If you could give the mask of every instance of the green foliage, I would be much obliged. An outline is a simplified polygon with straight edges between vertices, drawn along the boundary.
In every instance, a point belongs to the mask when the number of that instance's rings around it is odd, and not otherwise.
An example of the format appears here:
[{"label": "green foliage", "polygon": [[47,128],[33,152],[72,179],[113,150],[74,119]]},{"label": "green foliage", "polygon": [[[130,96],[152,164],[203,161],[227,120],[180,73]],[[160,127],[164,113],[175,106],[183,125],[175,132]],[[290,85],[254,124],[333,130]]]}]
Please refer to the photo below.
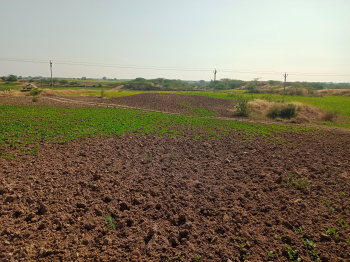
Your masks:
[{"label": "green foliage", "polygon": [[241,96],[237,96],[236,101],[237,104],[235,109],[234,116],[239,117],[248,117],[249,113],[249,104],[248,106],[249,99],[245,97]]},{"label": "green foliage", "polygon": [[300,228],[295,228],[294,230],[297,234],[301,235],[302,239],[304,235],[302,227],[298,227]]},{"label": "green foliage", "polygon": [[289,119],[296,116],[297,114],[297,110],[295,105],[293,104],[276,104],[270,108],[267,113],[267,117],[274,119],[279,117],[280,118],[284,118]]},{"label": "green foliage", "polygon": [[205,117],[206,116],[213,116],[217,115],[216,112],[214,112],[204,108],[198,108],[200,107],[191,106],[189,103],[183,102],[178,104],[181,106],[187,108],[194,113],[199,116]]},{"label": "green foliage", "polygon": [[57,82],[60,84],[64,86],[68,85],[69,81],[66,79],[61,79]]},{"label": "green foliage", "polygon": [[299,179],[295,184],[297,188],[302,189],[308,189],[306,190],[310,191],[310,185],[308,181],[301,179]]},{"label": "green foliage", "polygon": [[106,215],[104,219],[105,225],[108,229],[116,229],[117,227],[117,225],[115,223],[115,219],[110,215]]},{"label": "green foliage", "polygon": [[323,203],[327,205],[330,205],[331,203],[331,202],[326,200],[322,200]]},{"label": "green foliage", "polygon": [[146,154],[145,157],[145,162],[152,162],[152,158]]},{"label": "green foliage", "polygon": [[201,256],[199,254],[195,254],[194,258],[197,260],[201,260]]},{"label": "green foliage", "polygon": [[36,96],[40,95],[43,90],[42,89],[34,88],[30,90],[30,95],[34,97],[35,96]]},{"label": "green foliage", "polygon": [[257,90],[257,85],[256,81],[254,81],[250,82],[248,85],[247,83],[246,89],[247,91],[245,92],[250,93],[260,93],[258,89]]},{"label": "green foliage", "polygon": [[305,239],[303,242],[307,249],[311,250],[315,250],[316,248],[316,244],[313,244],[315,243],[311,240]]},{"label": "green foliage", "polygon": [[294,175],[293,174],[289,174],[287,178],[287,185],[289,186],[293,186],[294,182],[293,183]]},{"label": "green foliage", "polygon": [[165,134],[170,137],[182,136],[182,127],[194,127],[193,138],[205,139],[217,138],[228,132],[240,132],[241,139],[251,139],[257,136],[262,136],[267,140],[274,140],[277,133],[284,132],[306,132],[309,128],[298,127],[294,126],[272,125],[249,123],[238,121],[220,120],[211,118],[194,116],[164,114],[155,112],[144,112],[139,110],[135,110],[118,108],[59,108],[40,106],[14,106],[0,105],[0,146],[10,147],[14,140],[20,146],[33,144],[39,141],[62,143],[80,138],[121,135],[130,132],[137,132],[142,135],[150,134],[159,136]]},{"label": "green foliage", "polygon": [[329,229],[324,229],[326,234],[331,235],[333,235],[337,237],[339,236],[339,232],[338,232],[333,228],[327,228]]},{"label": "green foliage", "polygon": [[243,248],[247,245],[242,239],[243,238],[239,237],[236,239],[238,240],[238,244]]},{"label": "green foliage", "polygon": [[288,255],[290,260],[297,261],[301,261],[301,258],[299,256],[299,251],[297,250],[292,250],[292,249],[288,251]]},{"label": "green foliage", "polygon": [[341,226],[344,227],[348,227],[348,224],[342,219],[338,220],[337,219],[337,223]]},{"label": "green foliage", "polygon": [[322,261],[319,256],[315,251],[311,251],[310,256],[312,260],[318,262],[322,262]]},{"label": "green foliage", "polygon": [[273,251],[269,251],[268,254],[268,255],[270,258],[274,258],[276,255]]},{"label": "green foliage", "polygon": [[238,80],[228,79],[227,78],[223,79],[214,81],[210,81],[210,82],[208,85],[209,88],[219,91],[222,90],[236,89],[243,86],[245,83],[244,81]]},{"label": "green foliage", "polygon": [[246,260],[250,254],[249,252],[242,254],[243,260]]},{"label": "green foliage", "polygon": [[8,75],[5,79],[4,77],[4,81],[12,82],[16,82],[18,79],[19,78],[15,75],[12,74]]}]

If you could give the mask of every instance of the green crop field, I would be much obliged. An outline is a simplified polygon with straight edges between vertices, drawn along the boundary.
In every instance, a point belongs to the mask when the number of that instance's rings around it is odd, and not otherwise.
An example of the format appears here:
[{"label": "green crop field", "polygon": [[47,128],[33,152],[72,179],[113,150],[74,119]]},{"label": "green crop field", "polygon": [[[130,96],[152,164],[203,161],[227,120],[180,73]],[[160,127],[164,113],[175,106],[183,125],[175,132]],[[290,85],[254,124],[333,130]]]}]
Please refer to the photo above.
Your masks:
[{"label": "green crop field", "polygon": [[7,148],[25,147],[27,151],[33,150],[33,146],[39,142],[43,142],[47,143],[54,142],[62,143],[80,138],[120,135],[127,133],[133,134],[136,132],[142,135],[154,135],[181,136],[184,128],[189,128],[193,129],[193,138],[198,139],[211,139],[231,131],[239,131],[242,136],[243,140],[252,138],[257,135],[264,136],[267,140],[274,139],[274,134],[285,131],[302,132],[308,130],[307,128],[279,125],[267,125],[250,123],[239,121],[218,120],[201,117],[194,117],[183,115],[175,115],[135,110],[111,108],[62,108],[31,106],[8,106],[0,105],[0,147]]},{"label": "green crop field", "polygon": [[16,90],[19,90],[23,88],[19,86],[15,83],[9,82],[0,82],[0,91]]}]

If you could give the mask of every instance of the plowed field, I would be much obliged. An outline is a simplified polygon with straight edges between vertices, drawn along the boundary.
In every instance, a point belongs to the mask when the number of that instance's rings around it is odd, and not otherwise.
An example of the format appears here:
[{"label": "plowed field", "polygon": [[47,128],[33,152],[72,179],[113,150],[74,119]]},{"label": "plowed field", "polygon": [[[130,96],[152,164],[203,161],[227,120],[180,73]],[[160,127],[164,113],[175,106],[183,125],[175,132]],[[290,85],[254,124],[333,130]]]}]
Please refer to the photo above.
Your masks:
[{"label": "plowed field", "polygon": [[[349,261],[350,255],[350,192],[350,133],[346,131],[332,130],[285,131],[274,134],[272,140],[260,135],[247,138],[244,132],[233,129],[226,130],[216,139],[197,138],[192,134],[206,132],[205,128],[181,127],[182,135],[173,137],[135,134],[126,133],[119,136],[80,139],[63,144],[39,142],[40,150],[33,154],[21,154],[21,148],[0,148],[13,154],[15,159],[0,157],[0,261],[297,261],[298,257],[304,261]],[[159,105],[150,97],[131,102],[126,98],[118,100],[118,105],[124,101],[126,105],[182,113],[177,107],[182,101],[170,96]],[[223,103],[221,108],[206,106],[204,101],[186,101],[188,113],[201,114],[196,108],[205,108],[222,116],[227,108]],[[43,98],[40,103],[51,103]]]}]

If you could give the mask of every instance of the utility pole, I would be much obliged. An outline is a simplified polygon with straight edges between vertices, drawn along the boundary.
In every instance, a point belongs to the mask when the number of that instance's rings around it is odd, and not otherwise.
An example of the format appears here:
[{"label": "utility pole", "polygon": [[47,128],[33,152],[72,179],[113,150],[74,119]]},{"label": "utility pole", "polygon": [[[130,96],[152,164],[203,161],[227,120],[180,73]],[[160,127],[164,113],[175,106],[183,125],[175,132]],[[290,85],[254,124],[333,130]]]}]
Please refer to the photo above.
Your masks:
[{"label": "utility pole", "polygon": [[52,71],[52,63],[50,59],[50,65],[51,77],[51,81],[52,91],[53,89],[53,84]]},{"label": "utility pole", "polygon": [[216,69],[213,71],[214,75],[214,82],[213,93],[215,93],[216,77],[217,70]]},{"label": "utility pole", "polygon": [[285,101],[285,91],[286,83],[286,79],[288,75],[287,73],[286,75],[286,71],[284,75],[283,74],[284,78],[284,90],[283,97],[283,101]]}]

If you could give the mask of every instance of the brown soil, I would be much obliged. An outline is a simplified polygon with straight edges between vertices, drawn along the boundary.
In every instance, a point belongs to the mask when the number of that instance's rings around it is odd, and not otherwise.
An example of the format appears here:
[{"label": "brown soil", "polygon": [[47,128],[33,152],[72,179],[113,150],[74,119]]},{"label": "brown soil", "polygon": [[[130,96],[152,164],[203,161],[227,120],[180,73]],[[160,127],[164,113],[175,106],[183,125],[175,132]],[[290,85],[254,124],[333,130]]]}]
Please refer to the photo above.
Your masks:
[{"label": "brown soil", "polygon": [[197,112],[189,107],[204,108],[215,113],[216,116],[223,117],[228,117],[232,116],[234,109],[234,104],[233,100],[215,98],[198,96],[150,93],[141,94],[116,98],[108,98],[102,99],[98,97],[46,97],[44,96],[40,97],[38,102],[32,102],[32,97],[28,96],[16,97],[14,96],[0,97],[0,104],[25,105],[52,105],[62,107],[96,107],[96,104],[100,104],[100,106],[117,105],[140,108],[159,111],[170,112],[170,113],[197,114]]},{"label": "brown soil", "polygon": [[[301,226],[307,239],[314,241],[322,261],[349,261],[350,245],[344,240],[350,238],[350,227],[342,227],[336,221],[341,219],[350,224],[350,133],[340,131],[315,131],[307,134],[287,133],[279,135],[288,142],[267,142],[261,138],[245,142],[237,131],[227,134],[220,139],[202,140],[190,139],[192,130],[187,129],[182,138],[176,138],[126,135],[117,137],[88,139],[62,145],[52,144],[41,144],[41,151],[35,155],[18,155],[16,159],[0,158],[0,261],[199,261],[233,261],[244,261],[243,255],[249,253],[246,261],[270,261],[268,252],[273,250],[276,256],[272,261],[289,261],[285,243],[298,250],[304,261],[311,261],[310,254],[301,237],[293,230]],[[108,229],[105,224],[105,215],[110,215],[115,219],[116,229]],[[300,178],[309,182],[310,190],[298,187],[296,183]],[[325,234],[324,228],[333,228],[339,232],[339,237]],[[288,187],[287,180],[290,173],[294,175],[294,184]],[[331,202],[326,205],[322,200]]]},{"label": "brown soil", "polygon": [[176,113],[180,113],[191,114],[195,112],[183,105],[189,105],[198,108],[205,108],[214,112],[219,116],[228,117],[232,115],[234,108],[234,104],[233,100],[224,99],[207,97],[201,96],[185,95],[181,95],[154,93],[147,93],[143,94],[136,95],[110,99],[112,103],[131,106],[136,107]]}]

